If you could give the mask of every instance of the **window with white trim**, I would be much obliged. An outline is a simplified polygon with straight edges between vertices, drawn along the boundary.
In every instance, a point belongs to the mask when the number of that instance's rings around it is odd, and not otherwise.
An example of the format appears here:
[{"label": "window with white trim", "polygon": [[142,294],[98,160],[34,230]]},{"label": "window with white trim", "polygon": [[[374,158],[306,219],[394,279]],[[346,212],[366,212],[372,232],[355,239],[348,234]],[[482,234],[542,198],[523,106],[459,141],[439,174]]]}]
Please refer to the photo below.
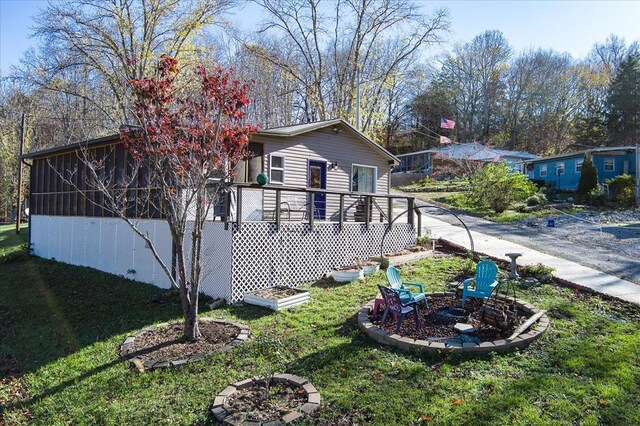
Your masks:
[{"label": "window with white trim", "polygon": [[540,165],[540,176],[542,177],[546,177],[547,173],[547,165]]},{"label": "window with white trim", "polygon": [[353,192],[358,192],[375,193],[376,189],[377,168],[368,166],[354,165],[352,167],[352,184],[351,188]]},{"label": "window with white trim", "polygon": [[563,162],[558,162],[556,166],[556,171],[557,175],[563,175],[565,172],[565,163]]},{"label": "window with white trim", "polygon": [[612,172],[615,171],[615,162],[613,158],[605,158],[604,161],[604,171],[608,172]]},{"label": "window with white trim", "polygon": [[271,154],[270,157],[270,183],[279,183],[284,184],[285,180],[285,157]]},{"label": "window with white trim", "polygon": [[575,172],[577,173],[581,173],[583,162],[585,160],[576,160],[575,167]]}]

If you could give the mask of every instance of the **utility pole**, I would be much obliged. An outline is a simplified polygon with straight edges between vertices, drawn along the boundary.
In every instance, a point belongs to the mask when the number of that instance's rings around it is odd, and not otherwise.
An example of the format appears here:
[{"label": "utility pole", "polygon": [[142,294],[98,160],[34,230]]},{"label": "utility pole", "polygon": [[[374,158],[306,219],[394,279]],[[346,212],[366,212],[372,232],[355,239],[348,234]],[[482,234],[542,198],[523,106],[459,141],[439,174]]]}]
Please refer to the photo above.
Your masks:
[{"label": "utility pole", "polygon": [[16,230],[16,234],[20,234],[20,230],[22,211],[21,200],[22,202],[22,158],[24,146],[25,134],[25,115],[23,111],[21,119],[21,136],[19,149],[18,164],[18,182],[17,205]]},{"label": "utility pole", "polygon": [[636,176],[636,204],[639,208],[640,206],[640,145],[636,145],[636,155],[635,162],[636,168],[635,172]]},{"label": "utility pole", "polygon": [[357,66],[356,71],[356,125],[356,130],[360,131],[360,68],[361,67]]}]

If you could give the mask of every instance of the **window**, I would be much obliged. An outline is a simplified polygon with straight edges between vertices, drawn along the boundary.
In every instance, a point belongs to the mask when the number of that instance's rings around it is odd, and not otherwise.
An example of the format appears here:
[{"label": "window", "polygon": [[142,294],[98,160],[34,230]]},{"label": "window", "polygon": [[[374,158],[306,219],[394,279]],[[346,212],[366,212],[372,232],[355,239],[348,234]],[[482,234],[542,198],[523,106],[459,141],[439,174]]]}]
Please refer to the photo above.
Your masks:
[{"label": "window", "polygon": [[604,161],[604,171],[607,172],[611,172],[615,171],[615,163],[613,158],[605,158]]},{"label": "window", "polygon": [[557,175],[563,175],[565,172],[565,163],[563,162],[558,162],[556,166],[556,169]]},{"label": "window", "polygon": [[285,178],[285,157],[281,156],[271,155],[270,158],[270,182],[275,183],[279,183],[284,184]]},{"label": "window", "polygon": [[576,160],[575,167],[575,172],[577,173],[581,173],[583,162],[585,160]]},{"label": "window", "polygon": [[547,174],[547,165],[540,165],[540,175],[541,177],[545,177]]},{"label": "window", "polygon": [[356,165],[352,165],[352,185],[351,189],[353,192],[357,192],[376,193],[376,188],[377,170],[375,167]]}]

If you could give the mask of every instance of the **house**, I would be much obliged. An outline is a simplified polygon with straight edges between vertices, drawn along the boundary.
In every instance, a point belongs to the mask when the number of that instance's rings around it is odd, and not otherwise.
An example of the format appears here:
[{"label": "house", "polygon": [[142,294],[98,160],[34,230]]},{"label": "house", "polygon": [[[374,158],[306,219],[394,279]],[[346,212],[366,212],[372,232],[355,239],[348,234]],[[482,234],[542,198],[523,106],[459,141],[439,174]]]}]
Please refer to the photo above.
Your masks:
[{"label": "house", "polygon": [[638,148],[631,146],[596,148],[589,150],[540,158],[524,161],[526,173],[530,179],[537,181],[557,190],[575,191],[578,186],[585,153],[590,153],[594,164],[598,172],[598,183],[603,184],[605,180],[624,174],[637,176],[637,166]]},{"label": "house", "polygon": [[[466,172],[461,169],[463,163],[480,166],[485,163],[494,162],[504,162],[515,170],[522,171],[522,161],[538,158],[538,156],[524,152],[513,151],[491,148],[477,142],[470,143],[454,144],[440,148],[420,151],[397,155],[400,165],[395,169],[392,178],[392,186],[404,185],[403,181],[410,181],[419,179],[425,176],[431,176],[435,177],[455,175]],[[395,172],[416,173],[420,176],[402,176]]]},{"label": "house", "polygon": [[[277,285],[294,285],[316,279],[336,267],[379,254],[382,235],[387,234],[385,251],[396,251],[415,243],[417,234],[412,210],[402,224],[399,220],[392,225],[394,200],[405,197],[410,206],[413,198],[390,195],[390,169],[399,163],[394,156],[341,119],[263,130],[253,136],[249,146],[251,156],[236,166],[236,176],[224,204],[218,207],[204,228],[203,293],[232,302],[240,301],[246,292]],[[30,244],[35,255],[77,265],[87,266],[167,288],[170,282],[143,242],[126,223],[103,208],[102,194],[88,187],[85,181],[86,171],[77,154],[81,148],[89,150],[95,158],[104,158],[105,173],[113,173],[118,183],[127,175],[128,155],[119,140],[119,136],[116,135],[32,153],[22,156],[31,163],[30,192]],[[141,174],[126,190],[134,201],[126,213],[149,235],[165,264],[172,265],[172,244],[167,224],[159,210],[145,197],[135,196],[146,191],[154,196]],[[271,183],[261,186],[254,183],[259,173],[266,173]]]}]

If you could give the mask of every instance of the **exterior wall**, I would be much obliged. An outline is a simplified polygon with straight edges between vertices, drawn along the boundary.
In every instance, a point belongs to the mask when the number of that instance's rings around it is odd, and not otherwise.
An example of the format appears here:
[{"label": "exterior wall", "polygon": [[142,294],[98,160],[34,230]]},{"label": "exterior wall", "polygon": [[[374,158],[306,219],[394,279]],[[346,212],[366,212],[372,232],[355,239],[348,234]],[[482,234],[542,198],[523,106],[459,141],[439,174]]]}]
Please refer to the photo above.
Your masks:
[{"label": "exterior wall", "polygon": [[[379,256],[383,236],[388,226],[387,224],[371,224],[368,231],[363,223],[345,223],[341,232],[337,223],[320,222],[315,224],[312,231],[307,223],[282,223],[279,233],[274,223],[256,222],[243,223],[240,232],[234,224],[232,272],[233,276],[233,292],[230,302],[242,301],[245,293],[277,285],[292,286],[318,279],[335,267],[352,264],[357,260],[362,260],[372,256]],[[384,253],[401,250],[416,242],[416,231],[410,224],[395,224],[385,239]]]},{"label": "exterior wall", "polygon": [[[74,265],[91,267],[106,272],[154,285],[160,288],[170,289],[170,281],[145,244],[144,240],[134,233],[127,224],[120,219],[107,218],[32,215],[31,220],[31,240],[34,255]],[[224,232],[224,223],[212,222],[205,226],[203,244],[207,258],[203,266],[203,276],[202,291],[213,297],[226,297],[230,296],[231,231]],[[164,220],[143,219],[139,221],[140,228],[148,233],[165,264],[170,268],[172,244],[167,224]]]},{"label": "exterior wall", "polygon": [[[275,138],[257,135],[252,141],[264,143],[264,170],[270,177],[270,154],[285,156],[285,181],[283,185],[308,188],[308,160],[325,161],[329,164],[337,161],[337,167],[331,170],[327,170],[326,189],[330,191],[351,191],[351,176],[352,164],[377,167],[376,193],[388,194],[390,169],[389,159],[354,135],[349,131],[345,130],[336,134],[331,128],[327,128],[288,138]],[[337,220],[339,203],[339,196],[327,196],[327,220]],[[275,192],[267,191],[264,196],[264,211],[268,213],[275,209]],[[283,194],[283,202],[288,197],[299,198],[305,196],[298,194]],[[345,201],[345,208],[357,201],[353,198]]]},{"label": "exterior wall", "polygon": [[[583,160],[585,154],[581,153],[574,156],[533,163],[533,170],[527,173],[531,179],[542,180],[553,188],[563,190],[574,191],[578,188],[581,173],[576,171],[576,163]],[[624,162],[628,160],[629,168],[629,174],[635,175],[635,155],[632,153],[622,155],[604,152],[602,153],[592,153],[592,160],[598,172],[598,183],[603,184],[605,180],[613,178],[624,173]],[[614,171],[605,171],[604,167],[605,159],[614,159]],[[564,162],[565,168],[564,174],[558,176],[556,169],[559,162]],[[544,164],[547,168],[547,174],[545,177],[541,176],[541,168]]]}]

